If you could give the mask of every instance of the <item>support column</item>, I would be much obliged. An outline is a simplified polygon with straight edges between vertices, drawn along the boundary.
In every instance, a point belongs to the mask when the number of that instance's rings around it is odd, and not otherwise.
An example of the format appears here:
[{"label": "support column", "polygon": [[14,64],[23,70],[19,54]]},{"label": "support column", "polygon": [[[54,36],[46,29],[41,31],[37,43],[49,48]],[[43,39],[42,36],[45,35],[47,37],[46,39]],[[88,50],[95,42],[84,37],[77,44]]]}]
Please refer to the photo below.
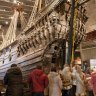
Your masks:
[{"label": "support column", "polygon": [[73,29],[74,23],[74,19],[75,5],[75,0],[72,0],[71,12],[70,25],[69,35],[68,46],[68,56],[67,63],[70,64],[72,59],[72,51],[73,45],[74,41],[73,43],[73,39],[74,27]]}]

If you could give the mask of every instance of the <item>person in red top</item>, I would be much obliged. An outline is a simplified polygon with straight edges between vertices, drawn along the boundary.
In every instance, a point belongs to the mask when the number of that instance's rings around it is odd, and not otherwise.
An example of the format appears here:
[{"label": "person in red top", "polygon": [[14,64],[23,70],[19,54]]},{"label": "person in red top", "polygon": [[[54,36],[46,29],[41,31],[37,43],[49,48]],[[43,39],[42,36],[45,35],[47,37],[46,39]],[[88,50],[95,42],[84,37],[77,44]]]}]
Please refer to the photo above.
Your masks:
[{"label": "person in red top", "polygon": [[95,68],[91,75],[91,82],[93,89],[94,96],[96,96],[96,70]]},{"label": "person in red top", "polygon": [[48,85],[48,78],[46,74],[42,71],[42,66],[40,65],[38,65],[37,68],[32,71],[29,77],[28,81],[31,89],[32,95],[33,96],[44,96],[44,90]]}]

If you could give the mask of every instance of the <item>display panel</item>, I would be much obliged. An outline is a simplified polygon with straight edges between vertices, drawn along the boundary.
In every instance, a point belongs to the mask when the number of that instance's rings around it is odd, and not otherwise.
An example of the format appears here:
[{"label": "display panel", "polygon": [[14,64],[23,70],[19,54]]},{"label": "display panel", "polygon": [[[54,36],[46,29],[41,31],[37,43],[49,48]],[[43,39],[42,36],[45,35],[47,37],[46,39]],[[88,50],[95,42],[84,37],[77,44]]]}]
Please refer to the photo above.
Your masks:
[{"label": "display panel", "polygon": [[90,59],[90,67],[92,70],[96,69],[96,59]]}]

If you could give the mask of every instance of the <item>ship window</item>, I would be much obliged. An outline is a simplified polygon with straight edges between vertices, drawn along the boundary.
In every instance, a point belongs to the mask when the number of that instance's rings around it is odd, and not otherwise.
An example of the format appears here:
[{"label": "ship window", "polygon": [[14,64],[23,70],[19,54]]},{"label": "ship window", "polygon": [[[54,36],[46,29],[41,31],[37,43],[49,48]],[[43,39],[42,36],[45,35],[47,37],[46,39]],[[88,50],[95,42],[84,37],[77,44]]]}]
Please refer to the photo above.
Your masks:
[{"label": "ship window", "polygon": [[12,59],[12,55],[10,53],[9,55],[9,61],[13,60]]},{"label": "ship window", "polygon": [[4,64],[4,57],[2,63]]}]

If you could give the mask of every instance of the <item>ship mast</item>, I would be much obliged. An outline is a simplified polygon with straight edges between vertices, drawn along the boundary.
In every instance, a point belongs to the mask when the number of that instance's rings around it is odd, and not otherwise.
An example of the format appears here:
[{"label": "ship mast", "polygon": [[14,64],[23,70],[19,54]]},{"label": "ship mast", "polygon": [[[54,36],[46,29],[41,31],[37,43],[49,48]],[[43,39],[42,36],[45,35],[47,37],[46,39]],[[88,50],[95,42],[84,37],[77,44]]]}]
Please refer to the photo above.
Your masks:
[{"label": "ship mast", "polygon": [[42,0],[35,0],[35,2],[32,10],[31,15],[27,24],[26,28],[24,30],[25,33],[32,25],[33,23],[34,25],[33,21],[34,23],[34,19],[35,17],[37,12],[41,10],[41,8]]},{"label": "ship mast", "polygon": [[[41,11],[42,7],[48,5],[47,4],[47,1],[46,3],[47,0],[35,0],[34,5],[32,10],[31,15],[27,24],[26,28],[24,29],[24,33],[25,32],[32,27],[33,24],[34,26],[35,17],[36,19],[36,14]],[[42,14],[37,14],[40,15]],[[43,5],[44,6],[42,6],[42,5]]]},{"label": "ship mast", "polygon": [[23,31],[26,26],[27,22],[27,21],[24,16],[23,5],[21,4],[19,4],[18,8],[20,20],[21,26],[21,31]]},{"label": "ship mast", "polygon": [[4,47],[9,45],[10,44],[14,41],[16,40],[16,30],[17,24],[19,13],[17,10],[13,10],[15,11],[11,22],[9,27],[5,36],[6,42],[3,43],[5,43]]},{"label": "ship mast", "polygon": [[15,6],[14,9],[14,14],[11,21],[8,29],[5,36],[4,35],[2,32],[2,38],[3,40],[1,45],[0,46],[0,50],[1,50],[6,47],[8,46],[15,41],[17,36],[16,37],[17,25],[19,16],[20,16],[21,26],[22,30],[24,27],[25,29],[26,21],[23,15],[23,11],[21,5],[22,4],[19,4]]}]

